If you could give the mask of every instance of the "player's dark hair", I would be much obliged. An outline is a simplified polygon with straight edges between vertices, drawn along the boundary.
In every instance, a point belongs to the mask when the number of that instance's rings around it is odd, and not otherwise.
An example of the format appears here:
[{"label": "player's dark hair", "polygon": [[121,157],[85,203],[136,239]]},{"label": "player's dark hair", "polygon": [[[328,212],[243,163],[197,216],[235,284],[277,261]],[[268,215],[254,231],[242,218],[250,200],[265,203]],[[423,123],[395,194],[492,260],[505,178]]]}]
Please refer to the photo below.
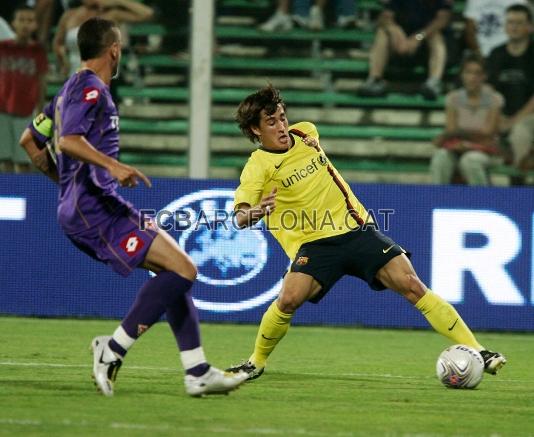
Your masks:
[{"label": "player's dark hair", "polygon": [[79,29],[77,39],[81,60],[85,61],[99,57],[102,53],[114,43],[118,41],[118,29],[116,23],[112,21],[97,17],[89,19],[82,24]]},{"label": "player's dark hair", "polygon": [[532,15],[532,11],[529,6],[522,4],[513,4],[506,9],[506,13],[514,12],[518,12],[523,13],[527,16],[528,23],[532,23],[533,18]]},{"label": "player's dark hair", "polygon": [[476,63],[477,64],[481,67],[483,71],[486,71],[485,61],[484,60],[479,54],[473,53],[468,53],[467,55],[463,57],[461,65],[460,71],[463,72],[467,65],[472,63]]},{"label": "player's dark hair", "polygon": [[246,97],[239,105],[235,118],[243,134],[252,142],[256,142],[258,138],[256,134],[252,131],[252,127],[258,127],[261,119],[261,111],[264,110],[267,115],[271,115],[275,113],[279,104],[281,104],[285,111],[286,106],[278,90],[270,84],[269,85]]}]

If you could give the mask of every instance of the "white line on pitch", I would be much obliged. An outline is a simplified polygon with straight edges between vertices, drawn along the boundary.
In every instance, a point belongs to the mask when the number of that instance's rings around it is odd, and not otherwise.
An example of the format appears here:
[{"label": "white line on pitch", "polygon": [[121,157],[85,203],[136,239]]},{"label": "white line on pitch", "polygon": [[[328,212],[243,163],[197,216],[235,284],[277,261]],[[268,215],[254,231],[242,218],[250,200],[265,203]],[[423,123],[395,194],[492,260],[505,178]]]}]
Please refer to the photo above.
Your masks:
[{"label": "white line on pitch", "polygon": [[[184,433],[192,434],[200,432],[207,432],[215,434],[227,434],[236,435],[241,434],[264,435],[291,435],[314,436],[325,436],[348,437],[354,436],[355,434],[348,432],[327,433],[307,430],[303,428],[289,429],[265,428],[249,428],[241,429],[225,427],[211,427],[207,428],[181,427],[174,424],[153,424],[112,422],[105,424],[99,422],[100,427],[108,427],[114,429],[154,431],[172,431],[173,435]],[[94,428],[95,424],[84,420],[80,421],[73,421],[66,419],[57,422],[53,422],[31,419],[0,418],[0,425],[9,425],[29,427],[57,426],[70,427],[89,427]]]},{"label": "white line on pitch", "polygon": [[[34,367],[69,368],[91,368],[92,366],[88,364],[72,364],[54,363],[32,362],[0,361],[0,366],[27,367]],[[426,380],[427,379],[433,379],[434,376],[413,376],[386,374],[362,373],[348,372],[350,373],[339,373],[335,376],[348,377],[379,378],[384,379]],[[179,367],[174,368],[162,367],[140,366],[125,366],[124,370],[135,370],[144,371],[148,370],[153,371],[174,373],[182,371]],[[493,382],[502,382],[506,383],[511,382],[524,383],[525,380],[510,379],[494,378]],[[324,376],[324,373],[312,372],[297,372],[301,375],[312,376]],[[286,372],[276,372],[279,374],[283,374]]]}]

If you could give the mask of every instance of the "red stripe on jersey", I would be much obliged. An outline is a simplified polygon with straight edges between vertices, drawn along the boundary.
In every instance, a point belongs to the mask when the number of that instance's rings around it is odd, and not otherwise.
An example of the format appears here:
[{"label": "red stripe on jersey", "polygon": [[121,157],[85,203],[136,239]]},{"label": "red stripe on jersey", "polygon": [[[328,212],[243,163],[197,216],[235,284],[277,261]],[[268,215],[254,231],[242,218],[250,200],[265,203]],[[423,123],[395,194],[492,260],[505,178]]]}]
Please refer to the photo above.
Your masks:
[{"label": "red stripe on jersey", "polygon": [[[333,167],[329,164],[327,164],[327,169],[337,187],[339,188],[343,195],[348,211],[351,216],[360,226],[364,226],[364,222],[355,209],[352,205],[349,198],[349,194],[344,186],[335,173]],[[290,132],[304,139],[308,136],[301,131],[297,129],[291,129]],[[317,144],[314,148],[315,148],[320,154],[321,150]]]}]

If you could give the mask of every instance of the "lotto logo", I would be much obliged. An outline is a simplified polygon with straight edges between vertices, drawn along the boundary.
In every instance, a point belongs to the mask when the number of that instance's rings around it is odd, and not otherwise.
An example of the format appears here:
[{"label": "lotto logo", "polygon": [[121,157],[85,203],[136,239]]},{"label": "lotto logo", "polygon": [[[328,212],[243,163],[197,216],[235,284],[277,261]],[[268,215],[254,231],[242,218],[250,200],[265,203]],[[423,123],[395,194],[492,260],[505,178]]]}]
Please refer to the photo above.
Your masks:
[{"label": "lotto logo", "polygon": [[88,103],[92,103],[93,104],[97,102],[99,95],[99,90],[95,88],[91,87],[87,87],[89,88],[84,88],[83,95],[84,93],[84,101]]},{"label": "lotto logo", "polygon": [[130,256],[135,255],[144,245],[143,241],[134,233],[132,233],[123,240],[120,245],[123,250]]}]

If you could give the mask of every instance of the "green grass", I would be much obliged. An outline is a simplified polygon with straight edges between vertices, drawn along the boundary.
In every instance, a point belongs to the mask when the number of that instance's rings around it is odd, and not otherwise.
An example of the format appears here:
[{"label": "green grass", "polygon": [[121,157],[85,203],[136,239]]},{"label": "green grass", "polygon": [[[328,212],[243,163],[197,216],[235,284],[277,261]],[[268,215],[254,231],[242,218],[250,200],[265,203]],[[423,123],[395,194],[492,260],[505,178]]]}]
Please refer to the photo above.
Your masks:
[{"label": "green grass", "polygon": [[[383,330],[311,327],[293,327],[273,355],[265,375],[228,396],[219,396],[197,399],[187,397],[183,391],[181,367],[172,336],[166,324],[158,324],[132,349],[119,375],[114,398],[106,398],[96,393],[90,379],[91,363],[88,346],[93,335],[113,332],[115,321],[95,321],[0,318],[0,435],[99,436],[206,436],[210,435],[325,436],[519,436],[534,435],[534,381],[532,377],[532,335],[486,333],[479,335],[479,341],[507,354],[509,363],[496,378],[487,374],[477,390],[449,390],[440,385],[434,375],[435,359],[448,342],[430,331]],[[226,366],[248,356],[256,331],[255,326],[227,325],[202,325],[206,353],[215,365]]]}]

